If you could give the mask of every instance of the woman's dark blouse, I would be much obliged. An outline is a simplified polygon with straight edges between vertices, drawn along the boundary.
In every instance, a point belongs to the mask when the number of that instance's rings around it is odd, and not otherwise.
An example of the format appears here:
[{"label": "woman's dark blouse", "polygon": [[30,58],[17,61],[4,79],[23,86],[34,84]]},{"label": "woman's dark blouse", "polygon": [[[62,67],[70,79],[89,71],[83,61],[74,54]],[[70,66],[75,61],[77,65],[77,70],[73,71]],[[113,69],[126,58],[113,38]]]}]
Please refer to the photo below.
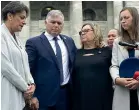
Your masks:
[{"label": "woman's dark blouse", "polygon": [[[111,64],[111,49],[108,47],[104,47],[100,49],[98,48],[86,50],[84,49],[78,49],[76,57],[74,67],[72,75],[73,95],[73,110],[112,110],[112,101],[113,93],[112,84],[112,80],[110,76],[109,69],[109,68]],[[84,54],[91,54],[88,56],[84,56]]]}]

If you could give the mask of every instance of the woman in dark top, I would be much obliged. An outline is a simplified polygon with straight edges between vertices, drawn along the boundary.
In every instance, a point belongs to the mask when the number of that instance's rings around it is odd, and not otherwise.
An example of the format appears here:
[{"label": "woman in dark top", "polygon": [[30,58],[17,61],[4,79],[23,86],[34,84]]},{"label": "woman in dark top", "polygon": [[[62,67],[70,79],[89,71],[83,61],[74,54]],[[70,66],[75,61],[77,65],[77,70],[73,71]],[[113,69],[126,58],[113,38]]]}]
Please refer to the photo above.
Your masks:
[{"label": "woman in dark top", "polygon": [[119,15],[120,19],[121,34],[120,38],[115,39],[114,44],[113,42],[112,59],[112,65],[110,68],[110,73],[115,84],[114,96],[113,101],[113,105],[112,110],[139,110],[139,81],[132,78],[124,78],[120,77],[119,72],[119,67],[122,61],[130,57],[134,57],[139,58],[139,50],[137,50],[133,48],[127,47],[123,47],[118,44],[120,42],[118,41],[126,42],[132,44],[139,44],[139,18],[138,11],[136,8],[132,7],[124,7],[121,11]]},{"label": "woman in dark top", "polygon": [[100,29],[97,25],[93,25],[88,23],[83,25],[81,30],[79,33],[81,37],[81,39],[82,49],[79,49],[76,56],[74,68],[72,75],[73,93],[73,110],[112,110],[112,97],[113,95],[112,82],[111,78],[109,74],[109,68],[111,64],[111,49],[108,47],[100,47],[102,46],[101,41],[102,43],[102,35]]}]

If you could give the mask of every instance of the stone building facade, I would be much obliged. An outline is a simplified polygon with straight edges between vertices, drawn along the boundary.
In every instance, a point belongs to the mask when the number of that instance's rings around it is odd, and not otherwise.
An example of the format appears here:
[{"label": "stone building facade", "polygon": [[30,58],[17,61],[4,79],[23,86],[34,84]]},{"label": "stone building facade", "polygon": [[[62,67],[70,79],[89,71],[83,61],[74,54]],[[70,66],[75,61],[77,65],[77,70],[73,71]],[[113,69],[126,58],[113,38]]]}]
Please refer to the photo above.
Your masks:
[{"label": "stone building facade", "polygon": [[[101,28],[104,38],[104,40],[107,36],[107,32],[112,28],[119,28],[119,13],[122,8],[126,6],[131,6],[136,7],[139,11],[139,1],[22,1],[23,3],[29,7],[30,11],[29,17],[27,19],[26,24],[20,33],[17,33],[24,43],[25,43],[28,38],[36,36],[41,34],[45,29],[45,27],[44,22],[46,13],[51,9],[58,9],[62,11],[65,17],[65,21],[64,28],[62,32],[62,34],[65,34],[72,37],[74,39],[75,43],[78,48],[80,47],[80,42],[78,33],[80,30],[83,23],[88,22],[98,24]],[[1,1],[1,8],[3,8],[8,2],[9,1]]]}]

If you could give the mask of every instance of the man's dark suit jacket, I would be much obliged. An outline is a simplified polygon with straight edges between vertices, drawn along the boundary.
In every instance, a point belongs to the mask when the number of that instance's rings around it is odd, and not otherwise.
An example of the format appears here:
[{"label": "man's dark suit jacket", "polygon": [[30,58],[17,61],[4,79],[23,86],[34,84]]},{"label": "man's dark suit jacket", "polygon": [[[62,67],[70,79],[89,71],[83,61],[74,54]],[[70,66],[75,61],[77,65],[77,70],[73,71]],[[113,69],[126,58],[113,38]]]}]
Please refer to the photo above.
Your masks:
[{"label": "man's dark suit jacket", "polygon": [[[60,69],[58,66],[58,62],[55,55],[50,43],[44,34],[43,32],[41,35],[33,38],[30,38],[26,43],[26,50],[28,54],[30,69],[32,75],[34,79],[36,85],[36,89],[34,95],[34,96],[38,98],[40,106],[41,107],[45,107],[53,105],[56,103],[59,94],[60,86]],[[71,38],[64,35],[60,35],[60,36],[63,40],[67,49],[69,57],[69,69],[70,73],[71,73],[75,56],[76,52],[76,47],[73,40]]]}]

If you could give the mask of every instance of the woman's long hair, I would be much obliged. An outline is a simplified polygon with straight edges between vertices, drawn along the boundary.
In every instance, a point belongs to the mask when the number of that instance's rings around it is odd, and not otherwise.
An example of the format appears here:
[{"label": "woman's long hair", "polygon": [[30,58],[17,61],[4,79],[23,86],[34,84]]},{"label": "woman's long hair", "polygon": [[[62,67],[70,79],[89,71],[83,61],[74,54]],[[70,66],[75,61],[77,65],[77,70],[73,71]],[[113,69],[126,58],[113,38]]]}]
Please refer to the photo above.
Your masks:
[{"label": "woman's long hair", "polygon": [[126,31],[128,30],[123,29],[122,25],[121,27],[121,22],[120,24],[121,34],[122,38],[121,36],[122,41],[134,44],[136,41],[139,41],[139,17],[138,10],[134,7],[124,7],[120,12],[121,15],[121,11],[122,12],[126,10],[128,10],[132,16],[133,20],[132,18],[132,27],[131,25],[132,32],[132,36],[130,36],[128,32]]}]

